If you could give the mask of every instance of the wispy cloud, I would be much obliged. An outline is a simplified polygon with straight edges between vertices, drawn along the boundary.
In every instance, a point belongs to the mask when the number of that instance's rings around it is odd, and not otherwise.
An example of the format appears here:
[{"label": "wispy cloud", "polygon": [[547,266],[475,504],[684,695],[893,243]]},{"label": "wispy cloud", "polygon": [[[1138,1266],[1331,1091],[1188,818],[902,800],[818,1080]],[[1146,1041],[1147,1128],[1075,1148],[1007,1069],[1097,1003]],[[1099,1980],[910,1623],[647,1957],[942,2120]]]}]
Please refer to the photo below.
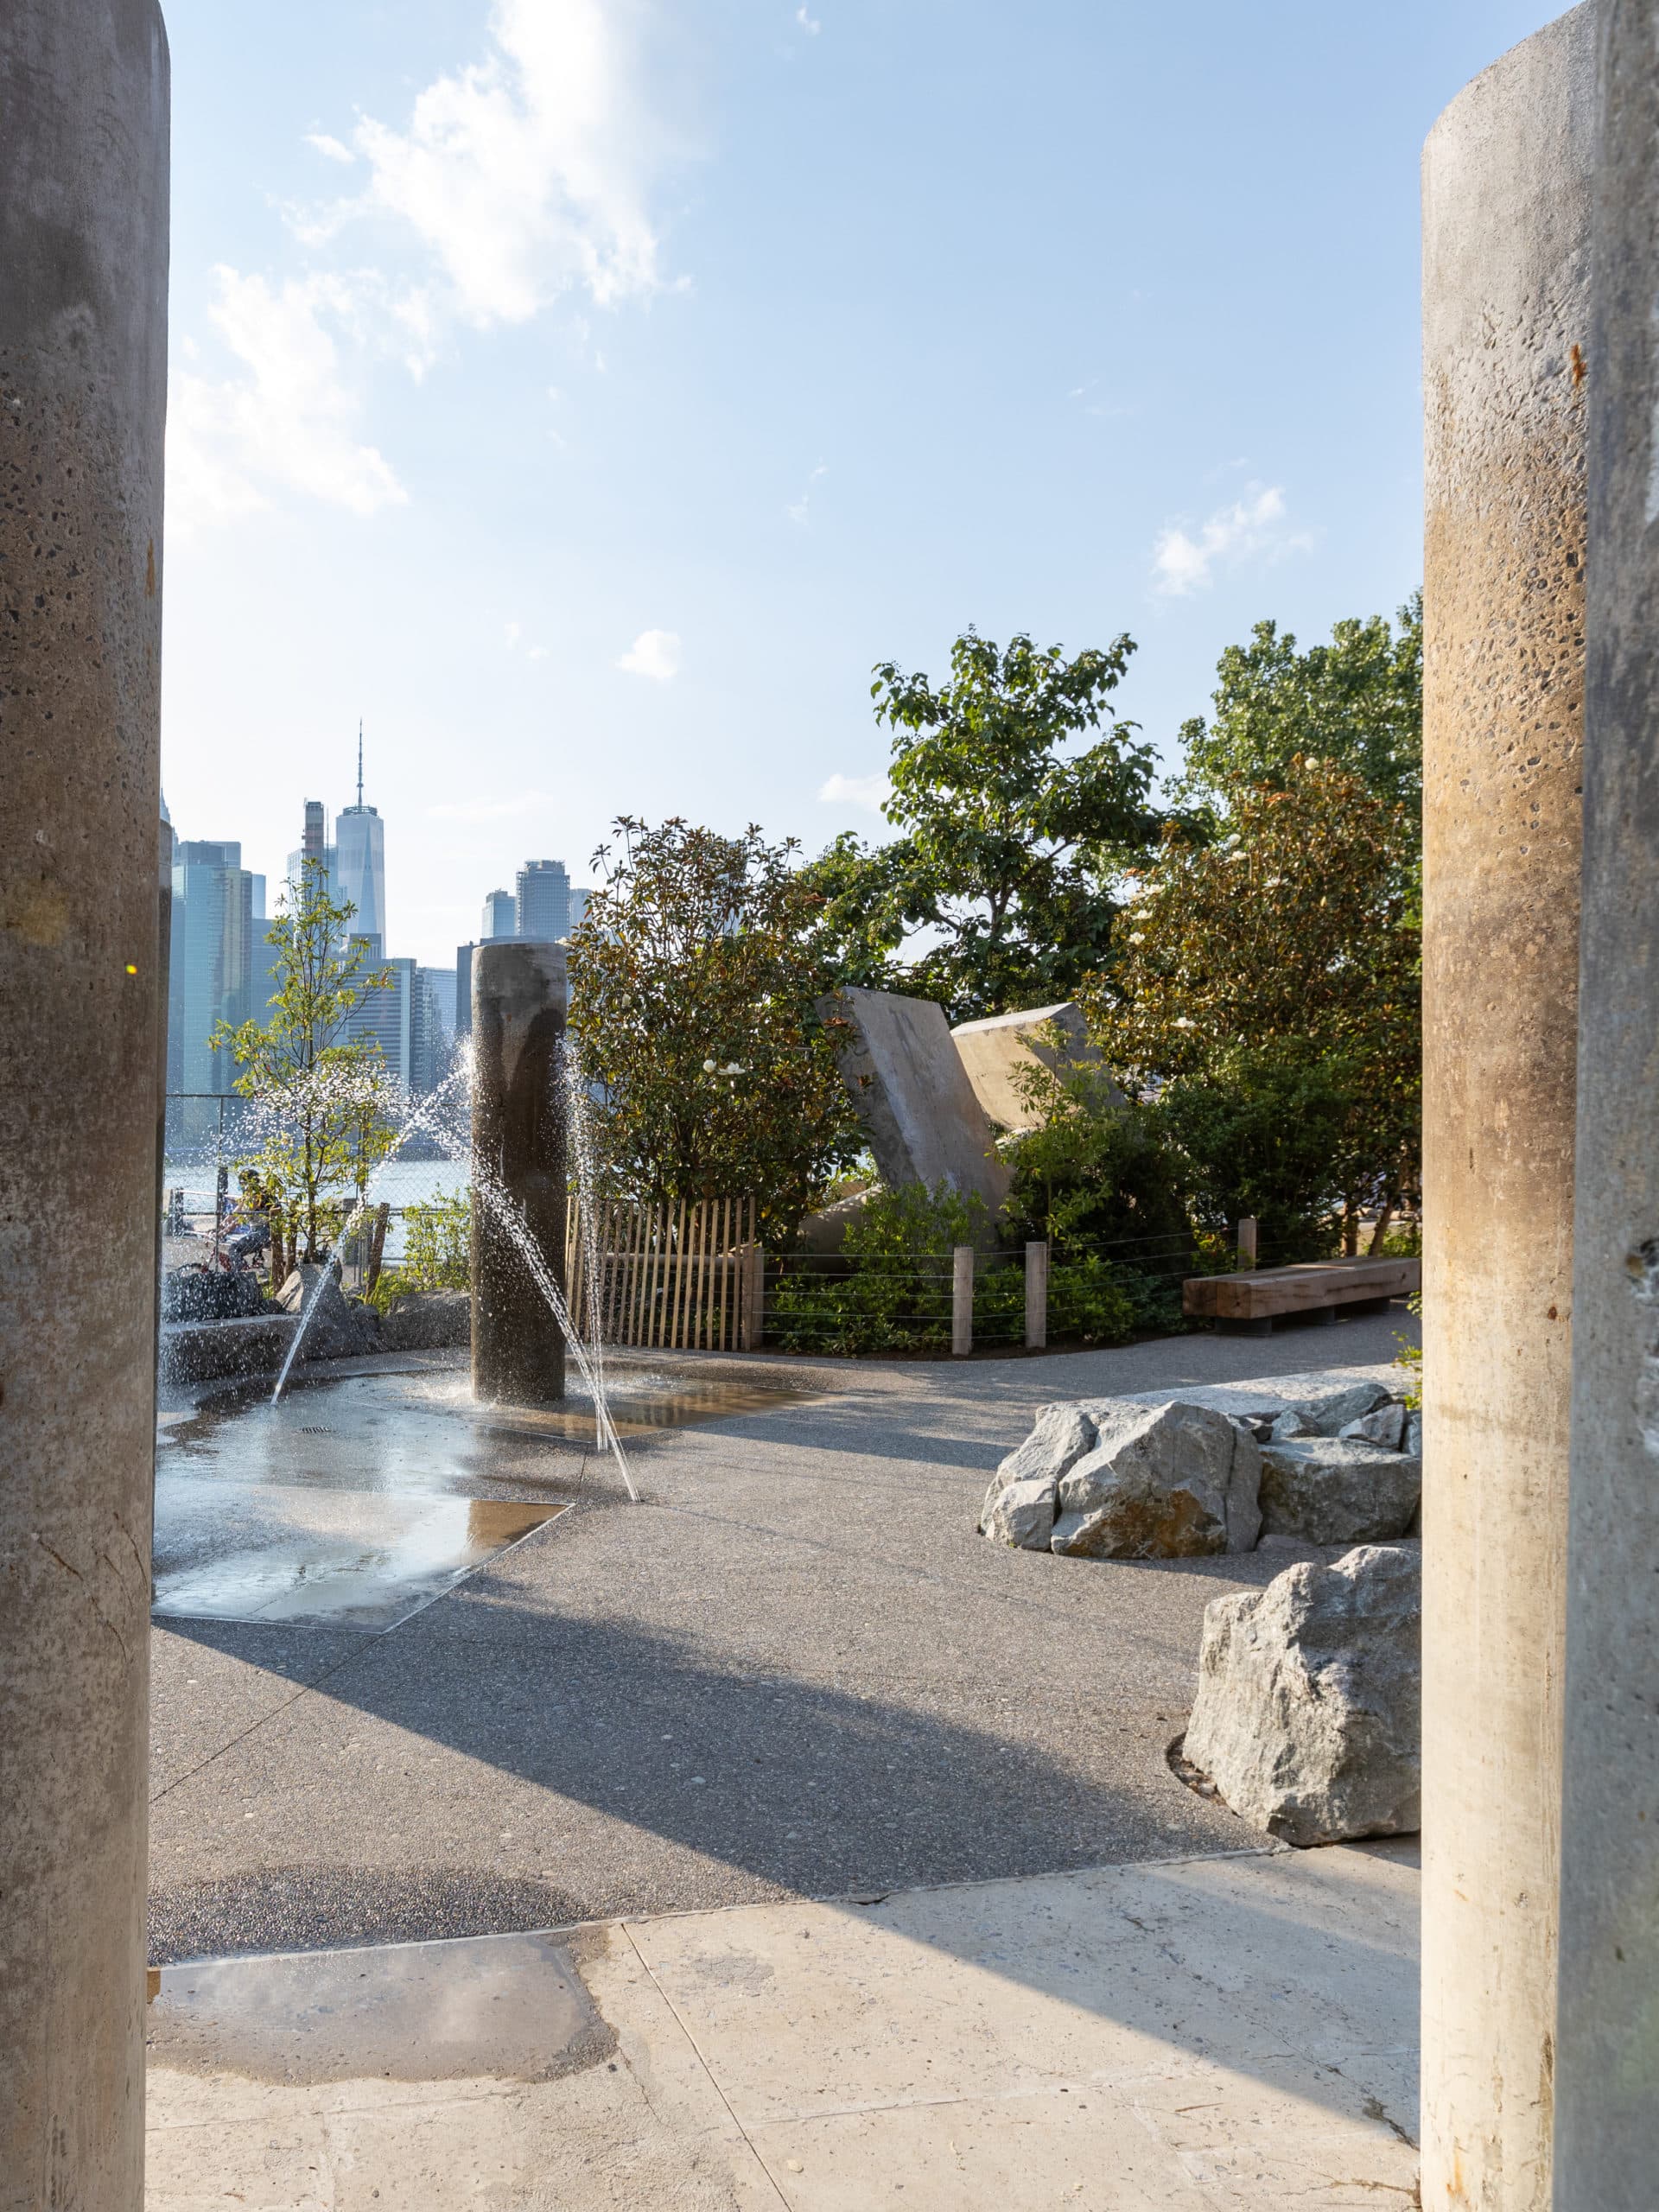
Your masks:
[{"label": "wispy cloud", "polygon": [[316,274],[276,287],[264,277],[220,266],[209,317],[238,372],[215,379],[188,372],[175,380],[168,434],[168,524],[185,532],[264,507],[276,487],[294,490],[365,517],[407,500],[407,493],[385,455],[361,435],[362,397],[359,379],[343,366],[340,349],[362,344],[365,302],[377,289],[375,278]]},{"label": "wispy cloud", "polygon": [[[228,372],[182,379],[169,441],[171,501],[185,524],[225,519],[265,505],[278,490],[297,491],[366,514],[408,498],[392,467],[362,430],[374,370],[397,361],[418,378],[459,331],[524,324],[572,292],[606,308],[647,297],[665,284],[652,204],[676,138],[645,99],[639,41],[647,11],[598,0],[493,0],[482,58],[440,75],[418,93],[401,124],[364,115],[344,137],[316,129],[306,142],[328,162],[358,170],[361,188],[319,207],[289,210],[289,227],[309,263],[287,279],[221,268],[210,321],[233,360]],[[375,265],[342,270],[335,260],[346,239],[373,243]]]},{"label": "wispy cloud", "polygon": [[884,773],[850,777],[838,772],[831,775],[820,788],[817,796],[820,803],[849,805],[879,813],[892,788],[888,777]]},{"label": "wispy cloud", "polygon": [[1154,549],[1153,572],[1154,590],[1166,596],[1184,596],[1210,586],[1217,565],[1233,566],[1246,559],[1277,560],[1290,553],[1310,550],[1315,540],[1312,532],[1290,529],[1282,487],[1250,485],[1243,498],[1217,511],[1192,531],[1179,524],[1170,524],[1159,537]]},{"label": "wispy cloud", "polygon": [[822,29],[821,21],[811,16],[806,6],[803,4],[798,7],[796,14],[796,22],[804,33],[810,37],[818,35]]},{"label": "wispy cloud", "polygon": [[678,672],[682,658],[682,639],[677,633],[653,628],[639,634],[630,649],[614,663],[618,669],[661,683],[668,682]]},{"label": "wispy cloud", "polygon": [[424,809],[428,819],[472,824],[485,823],[546,810],[554,805],[554,795],[531,790],[505,798],[433,804]]},{"label": "wispy cloud", "polygon": [[798,499],[788,505],[785,511],[790,519],[798,526],[809,526],[810,501],[815,486],[828,474],[827,465],[820,463],[810,472]]}]

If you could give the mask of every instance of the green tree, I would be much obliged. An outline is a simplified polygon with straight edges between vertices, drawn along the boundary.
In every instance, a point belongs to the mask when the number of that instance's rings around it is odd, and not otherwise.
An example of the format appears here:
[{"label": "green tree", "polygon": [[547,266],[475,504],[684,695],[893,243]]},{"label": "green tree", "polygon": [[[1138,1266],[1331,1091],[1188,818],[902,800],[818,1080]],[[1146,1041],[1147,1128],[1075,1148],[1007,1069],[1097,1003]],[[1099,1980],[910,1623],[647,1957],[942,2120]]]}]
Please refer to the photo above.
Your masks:
[{"label": "green tree", "polygon": [[603,1090],[592,1121],[601,1172],[620,1194],[649,1199],[754,1196],[767,1240],[783,1238],[819,1199],[831,1173],[858,1154],[855,1122],[836,1065],[836,1041],[842,1025],[821,1017],[817,1005],[830,982],[814,934],[822,903],[793,864],[793,844],[768,845],[756,826],[733,838],[675,817],[654,829],[628,817],[617,821],[618,842],[594,856],[606,875],[570,944],[571,1021],[584,1076]]},{"label": "green tree", "polygon": [[1403,804],[1415,818],[1421,804],[1422,604],[1421,591],[1399,610],[1393,625],[1382,615],[1338,621],[1330,642],[1300,652],[1295,636],[1267,620],[1255,626],[1249,645],[1228,647],[1218,664],[1213,717],[1189,720],[1180,730],[1185,769],[1177,788],[1184,796],[1217,802],[1233,787],[1282,785],[1295,757],[1317,757],[1354,771],[1384,803]]},{"label": "green tree", "polygon": [[[1164,820],[1149,804],[1154,755],[1109,703],[1135,647],[1128,635],[1066,660],[1058,646],[1039,650],[1022,633],[1002,650],[969,627],[952,646],[950,678],[940,685],[884,662],[873,673],[877,718],[893,731],[890,795],[882,810],[899,836],[874,849],[846,835],[804,873],[824,902],[819,937],[841,979],[938,998],[954,1022],[1071,995],[1082,977],[1110,954],[1114,876],[1126,854],[1144,849]],[[908,959],[900,956],[919,933],[925,946]]]},{"label": "green tree", "polygon": [[346,1035],[350,1017],[371,991],[390,987],[388,972],[365,973],[360,944],[347,944],[353,905],[331,901],[322,865],[308,860],[299,884],[287,886],[266,942],[276,948],[276,983],[265,1020],[252,1018],[238,1027],[219,1023],[212,1049],[230,1051],[240,1070],[235,1090],[260,1107],[261,1141],[248,1158],[293,1243],[295,1259],[317,1260],[348,1210],[347,1192],[360,1195],[392,1140],[392,1081],[375,1040]]},{"label": "green tree", "polygon": [[1285,762],[1280,785],[1229,784],[1224,793],[1232,831],[1212,844],[1172,827],[1116,927],[1116,964],[1084,993],[1093,1030],[1107,1063],[1129,1091],[1148,1097],[1190,1166],[1195,1211],[1206,1225],[1220,1230],[1242,1213],[1256,1213],[1269,1246],[1317,1243],[1335,1210],[1351,1230],[1363,1204],[1394,1207],[1415,1195],[1420,1176],[1421,1027],[1418,938],[1409,916],[1417,823],[1407,804],[1385,801],[1351,768],[1315,757]]}]

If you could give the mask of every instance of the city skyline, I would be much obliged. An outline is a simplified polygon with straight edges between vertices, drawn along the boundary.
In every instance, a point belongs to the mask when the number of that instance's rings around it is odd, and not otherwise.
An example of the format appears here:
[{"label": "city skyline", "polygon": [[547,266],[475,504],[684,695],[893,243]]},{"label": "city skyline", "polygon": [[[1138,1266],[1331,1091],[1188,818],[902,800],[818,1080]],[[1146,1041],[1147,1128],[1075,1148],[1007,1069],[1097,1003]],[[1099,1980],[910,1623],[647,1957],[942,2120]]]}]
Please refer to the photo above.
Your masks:
[{"label": "city skyline", "polygon": [[[1304,0],[1138,11],[1049,0],[1020,22],[981,0],[721,9],[705,0],[615,9],[445,0],[388,12],[367,0],[296,0],[274,47],[236,9],[174,0],[175,175],[163,719],[168,788],[193,825],[242,836],[251,868],[279,875],[295,785],[340,793],[359,714],[367,717],[375,803],[395,830],[388,931],[422,960],[446,959],[527,854],[561,854],[578,874],[618,814],[763,827],[816,853],[845,827],[878,836],[888,745],[870,714],[869,669],[886,658],[938,677],[964,626],[1080,649],[1129,632],[1141,644],[1116,701],[1168,758],[1182,720],[1206,711],[1218,654],[1270,616],[1312,644],[1340,616],[1392,612],[1421,580],[1418,207],[1421,138],[1458,87],[1549,12],[1532,0],[1403,1],[1389,22]],[[987,268],[1008,271],[1022,305],[984,313]]]}]

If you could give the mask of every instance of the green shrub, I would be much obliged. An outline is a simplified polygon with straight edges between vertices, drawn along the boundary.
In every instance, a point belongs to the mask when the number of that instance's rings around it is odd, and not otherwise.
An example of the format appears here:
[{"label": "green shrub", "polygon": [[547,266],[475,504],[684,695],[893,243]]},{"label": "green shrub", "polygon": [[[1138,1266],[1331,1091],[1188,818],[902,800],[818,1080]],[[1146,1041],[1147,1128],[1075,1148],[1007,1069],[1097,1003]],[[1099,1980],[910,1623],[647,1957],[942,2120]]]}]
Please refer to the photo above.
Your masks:
[{"label": "green shrub", "polygon": [[467,1288],[470,1281],[471,1194],[454,1195],[441,1194],[430,1202],[410,1204],[404,1210],[404,1252],[400,1267],[382,1273],[370,1302],[384,1313],[397,1297],[413,1292],[442,1288]]}]

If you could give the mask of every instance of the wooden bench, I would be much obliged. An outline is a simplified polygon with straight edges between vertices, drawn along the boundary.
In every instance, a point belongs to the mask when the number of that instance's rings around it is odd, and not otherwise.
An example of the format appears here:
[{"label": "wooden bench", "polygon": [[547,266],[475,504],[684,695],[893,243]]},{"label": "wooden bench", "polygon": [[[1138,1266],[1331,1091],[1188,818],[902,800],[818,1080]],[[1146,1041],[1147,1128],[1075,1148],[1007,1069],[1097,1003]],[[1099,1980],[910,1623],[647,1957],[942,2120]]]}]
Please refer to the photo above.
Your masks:
[{"label": "wooden bench", "polygon": [[1408,1296],[1421,1289],[1421,1262],[1415,1258],[1364,1258],[1361,1257],[1193,1278],[1183,1282],[1183,1308],[1186,1317],[1213,1319],[1223,1332],[1269,1334],[1275,1319],[1292,1316],[1322,1323],[1334,1322],[1338,1309],[1381,1312],[1390,1300]]}]

